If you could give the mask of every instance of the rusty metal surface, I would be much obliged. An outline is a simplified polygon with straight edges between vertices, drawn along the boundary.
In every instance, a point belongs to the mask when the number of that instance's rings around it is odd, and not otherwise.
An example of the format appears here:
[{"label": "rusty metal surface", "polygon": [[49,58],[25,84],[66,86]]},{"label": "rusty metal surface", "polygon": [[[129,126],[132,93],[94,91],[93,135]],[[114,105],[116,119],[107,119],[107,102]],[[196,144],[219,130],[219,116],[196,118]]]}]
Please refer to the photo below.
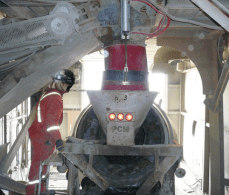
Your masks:
[{"label": "rusty metal surface", "polygon": [[[203,86],[203,92],[204,94],[213,95],[217,85],[218,75],[217,67],[214,65],[217,64],[217,40],[215,39],[203,39],[187,38],[175,37],[171,39],[172,38],[164,37],[158,37],[157,40],[157,45],[162,46],[169,46],[178,50],[181,51],[181,54],[188,57],[193,61],[197,68],[200,74],[202,80]],[[188,48],[191,44],[194,48],[191,52]]]},{"label": "rusty metal surface", "polygon": [[[96,144],[78,143],[66,143],[63,153],[70,161],[82,171],[83,171],[86,176],[104,191],[110,187],[114,187],[113,183],[109,183],[107,179],[96,170],[93,167],[93,160],[94,156],[98,155],[107,156],[122,156],[124,157],[131,156],[131,158],[134,156],[155,156],[155,167],[152,169],[154,170],[150,176],[148,175],[147,184],[143,184],[149,187],[143,187],[145,191],[148,189],[150,191],[158,181],[162,181],[166,173],[183,154],[183,149],[181,146],[160,144],[154,145],[147,145],[125,146],[113,146]],[[150,182],[148,180],[152,180],[152,176],[155,180],[155,183],[148,184]],[[89,158],[82,158],[82,155],[86,155],[85,154],[89,156]],[[144,194],[141,189],[138,194]],[[166,156],[162,162],[162,156]],[[122,186],[122,183],[120,179],[120,186]],[[146,180],[142,177],[142,181]],[[113,176],[111,174],[110,180]],[[164,180],[167,182],[172,182],[170,181]]]},{"label": "rusty metal surface", "polygon": [[65,156],[84,173],[98,186],[103,190],[105,191],[109,186],[109,184],[96,170],[92,167],[90,162],[88,163],[84,160],[83,160],[81,156],[77,154],[66,154]]},{"label": "rusty metal surface", "polygon": [[69,141],[80,144],[80,143],[83,144],[105,144],[106,142],[106,140],[88,140],[80,139],[70,136],[68,138]]},{"label": "rusty metal surface", "polygon": [[[141,185],[153,169],[155,161],[155,156],[138,156],[130,155],[126,156],[108,155],[93,155],[93,168],[103,177],[109,182],[110,186],[106,193],[109,194],[109,192],[123,194],[131,192],[136,192]],[[172,144],[173,137],[172,128],[170,123],[165,113],[160,109],[157,106],[153,105],[150,110],[142,126],[136,136],[135,144],[139,146],[147,147],[147,145],[152,145],[156,144],[160,147],[160,144]],[[83,140],[84,138],[84,142],[93,142],[87,144],[92,144],[95,140],[99,141],[105,139],[106,139],[102,129],[95,114],[94,115],[93,107],[89,106],[82,114],[79,118],[79,120],[74,128],[74,136]],[[88,155],[84,155],[80,154],[80,155],[85,161],[89,162]],[[167,174],[172,176],[174,172],[172,172]],[[178,152],[177,155],[183,154],[182,152]],[[78,144],[80,139],[77,139]],[[112,187],[113,190],[109,191]],[[99,144],[95,144],[96,147]],[[171,182],[171,179],[168,180]]]},{"label": "rusty metal surface", "polygon": [[183,156],[183,150],[182,146],[170,145],[159,144],[153,145],[146,145],[126,146],[113,146],[94,144],[95,145],[87,144],[78,144],[66,143],[63,153],[70,155],[71,154],[80,154],[97,155],[101,155],[122,156],[155,156],[153,155],[157,154],[160,156]]},{"label": "rusty metal surface", "polygon": [[145,195],[150,194],[150,191],[158,181],[161,181],[164,177],[164,176],[168,171],[174,164],[179,158],[178,156],[176,157],[167,157],[160,163],[158,171],[156,168],[150,175],[147,179],[139,189],[136,194],[137,195]]}]

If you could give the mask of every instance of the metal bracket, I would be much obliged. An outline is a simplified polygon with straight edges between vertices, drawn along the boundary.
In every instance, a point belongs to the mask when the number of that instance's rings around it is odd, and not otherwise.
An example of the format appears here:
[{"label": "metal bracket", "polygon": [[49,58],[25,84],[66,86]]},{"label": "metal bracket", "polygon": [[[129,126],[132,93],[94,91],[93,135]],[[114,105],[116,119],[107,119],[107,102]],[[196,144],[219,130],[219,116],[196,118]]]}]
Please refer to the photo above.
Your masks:
[{"label": "metal bracket", "polygon": [[109,187],[109,185],[108,181],[104,178],[91,166],[92,160],[91,158],[90,160],[90,164],[86,162],[86,161],[82,159],[80,155],[74,154],[66,154],[66,157],[73,162],[75,166],[76,166],[82,171],[98,186],[104,191]]},{"label": "metal bracket", "polygon": [[182,156],[183,154],[183,148],[182,146],[170,145],[161,144],[153,145],[145,145],[125,146],[117,146],[94,144],[95,145],[87,144],[83,144],[67,143],[66,142],[64,151],[62,153],[71,157],[71,155],[79,154],[96,155],[103,155],[110,156],[108,155],[115,156],[159,156]]},{"label": "metal bracket", "polygon": [[137,195],[145,195],[150,194],[150,190],[156,185],[156,183],[164,178],[164,176],[168,171],[180,157],[179,156],[175,156],[173,157],[167,157],[160,163],[159,168],[160,171],[158,171],[155,169],[146,180],[139,189],[136,194]]},{"label": "metal bracket", "polygon": [[15,181],[8,177],[4,175],[1,175],[0,173],[0,189],[8,190],[8,191],[17,193],[18,194],[25,194],[26,192],[26,185],[20,183]]}]

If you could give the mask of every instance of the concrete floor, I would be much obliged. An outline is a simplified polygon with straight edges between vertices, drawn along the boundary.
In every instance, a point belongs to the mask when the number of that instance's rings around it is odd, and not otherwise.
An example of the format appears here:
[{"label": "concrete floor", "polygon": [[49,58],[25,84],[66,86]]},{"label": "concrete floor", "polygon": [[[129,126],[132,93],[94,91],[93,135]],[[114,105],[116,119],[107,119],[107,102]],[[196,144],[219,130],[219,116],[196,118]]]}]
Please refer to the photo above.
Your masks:
[{"label": "concrete floor", "polygon": [[[186,178],[182,178],[182,179],[175,177],[176,186],[175,189],[175,195],[191,195],[189,194],[198,195],[203,195],[203,193],[201,191],[201,181],[196,180],[198,181],[193,182],[193,179],[191,179],[186,176]],[[66,190],[67,188],[67,180],[60,180],[56,181],[54,180],[50,180],[49,188],[52,189],[59,191],[57,190]]]},{"label": "concrete floor", "polygon": [[197,175],[195,175],[191,169],[188,166],[185,161],[182,160],[179,165],[179,167],[184,169],[185,171],[186,172],[184,177],[183,178],[179,178],[175,176],[175,195],[186,195],[190,194],[197,195],[203,195],[202,188],[202,179],[199,179]]},{"label": "concrete floor", "polygon": [[184,178],[182,179],[175,177],[175,186],[176,184],[175,191],[175,195],[191,195],[189,194],[197,195],[203,195],[203,194],[201,190],[201,181],[197,181],[193,183],[191,181],[193,180],[184,179]]}]

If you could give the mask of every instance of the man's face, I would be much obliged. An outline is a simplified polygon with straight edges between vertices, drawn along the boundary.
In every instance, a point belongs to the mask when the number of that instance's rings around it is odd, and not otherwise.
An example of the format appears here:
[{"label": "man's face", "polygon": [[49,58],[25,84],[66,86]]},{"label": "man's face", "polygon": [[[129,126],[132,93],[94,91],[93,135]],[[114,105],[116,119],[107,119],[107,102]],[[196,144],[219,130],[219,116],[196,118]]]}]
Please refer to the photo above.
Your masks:
[{"label": "man's face", "polygon": [[69,84],[64,83],[66,84],[65,85],[64,88],[66,92],[69,92],[71,87],[73,86]]},{"label": "man's face", "polygon": [[64,91],[68,92],[67,89],[69,86],[69,84],[63,83],[63,87]]}]

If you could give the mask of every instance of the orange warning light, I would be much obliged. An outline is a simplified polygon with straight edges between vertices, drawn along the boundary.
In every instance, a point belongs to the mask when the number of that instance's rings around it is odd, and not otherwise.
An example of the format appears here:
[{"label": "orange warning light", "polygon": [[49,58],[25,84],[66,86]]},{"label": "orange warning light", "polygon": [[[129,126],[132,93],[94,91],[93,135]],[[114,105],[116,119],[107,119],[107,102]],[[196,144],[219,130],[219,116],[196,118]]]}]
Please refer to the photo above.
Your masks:
[{"label": "orange warning light", "polygon": [[117,117],[118,119],[118,120],[122,121],[124,118],[124,114],[120,113],[119,113]]},{"label": "orange warning light", "polygon": [[114,119],[115,121],[116,115],[114,113],[110,113],[112,114],[109,114],[109,119],[113,121]]},{"label": "orange warning light", "polygon": [[132,121],[133,117],[133,115],[131,114],[127,114],[125,118],[126,118],[127,121]]}]

